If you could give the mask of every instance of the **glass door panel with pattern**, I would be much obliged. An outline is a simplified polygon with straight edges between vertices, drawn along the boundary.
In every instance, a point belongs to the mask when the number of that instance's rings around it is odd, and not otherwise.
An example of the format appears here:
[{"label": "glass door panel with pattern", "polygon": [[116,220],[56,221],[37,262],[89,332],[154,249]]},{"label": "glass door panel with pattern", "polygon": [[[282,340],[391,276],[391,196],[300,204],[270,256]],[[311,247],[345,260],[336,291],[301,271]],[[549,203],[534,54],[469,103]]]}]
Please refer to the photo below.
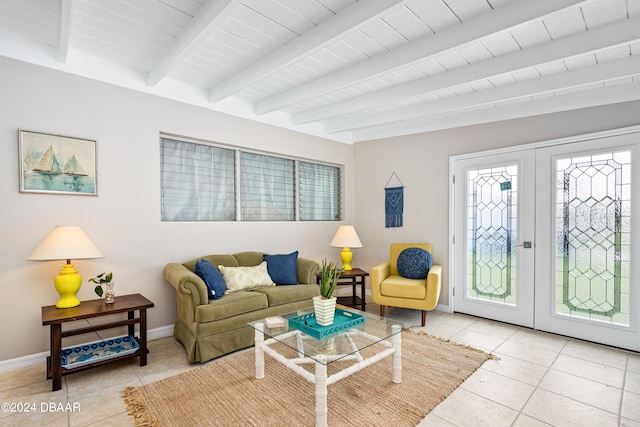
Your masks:
[{"label": "glass door panel with pattern", "polygon": [[538,257],[536,268],[536,296],[535,327],[539,329],[634,350],[640,350],[637,313],[637,286],[632,277],[635,272],[632,266],[638,265],[638,257],[631,250],[636,228],[631,213],[637,211],[631,190],[638,188],[632,173],[632,160],[637,150],[636,135],[625,135],[616,137],[538,149],[536,162],[538,183],[537,210],[539,219],[537,241],[544,255]]},{"label": "glass door panel with pattern", "polygon": [[526,326],[533,326],[533,269],[534,253],[532,248],[534,195],[533,186],[534,161],[533,152],[511,153],[456,161],[454,168],[456,182],[455,201],[455,238],[459,244],[454,245],[456,264],[463,266],[454,273],[454,307],[457,311]]}]

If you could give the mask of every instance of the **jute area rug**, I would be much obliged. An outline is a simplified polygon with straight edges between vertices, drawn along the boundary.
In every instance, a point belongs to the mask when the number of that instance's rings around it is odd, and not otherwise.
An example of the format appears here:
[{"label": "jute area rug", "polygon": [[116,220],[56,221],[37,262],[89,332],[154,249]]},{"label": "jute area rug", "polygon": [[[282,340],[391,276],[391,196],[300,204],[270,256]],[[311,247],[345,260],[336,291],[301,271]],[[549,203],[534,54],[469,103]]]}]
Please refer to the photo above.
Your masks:
[{"label": "jute area rug", "polygon": [[[315,398],[313,385],[265,354],[265,378],[259,381],[254,378],[254,350],[250,349],[226,357],[202,367],[141,387],[128,387],[125,391],[125,401],[130,415],[135,417],[136,426],[313,426],[315,422]],[[402,331],[402,384],[394,384],[391,380],[391,357],[386,358],[328,387],[328,422],[330,426],[414,426],[492,355],[427,335]],[[348,362],[335,362],[328,366],[328,376],[346,366]],[[313,371],[313,364],[309,364],[309,370]]]}]

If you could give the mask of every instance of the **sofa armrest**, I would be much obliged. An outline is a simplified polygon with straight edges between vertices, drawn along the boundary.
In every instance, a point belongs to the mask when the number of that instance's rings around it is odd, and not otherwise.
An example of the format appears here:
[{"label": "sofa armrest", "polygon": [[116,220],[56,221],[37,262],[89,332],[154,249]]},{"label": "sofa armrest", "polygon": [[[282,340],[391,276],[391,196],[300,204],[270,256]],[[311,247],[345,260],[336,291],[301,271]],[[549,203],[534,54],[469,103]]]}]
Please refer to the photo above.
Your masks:
[{"label": "sofa armrest", "polygon": [[165,266],[163,273],[165,278],[176,290],[176,291],[184,296],[189,296],[193,306],[192,311],[198,306],[208,304],[208,292],[207,287],[200,277],[188,269],[184,265],[177,263],[170,263]]},{"label": "sofa armrest", "polygon": [[315,261],[307,258],[298,257],[297,268],[297,279],[300,284],[316,284],[316,274],[319,272],[320,268],[319,264]]},{"label": "sofa armrest", "polygon": [[370,279],[372,296],[379,297],[380,295],[380,286],[382,281],[389,277],[390,273],[390,262],[383,262],[372,268],[370,272]]}]

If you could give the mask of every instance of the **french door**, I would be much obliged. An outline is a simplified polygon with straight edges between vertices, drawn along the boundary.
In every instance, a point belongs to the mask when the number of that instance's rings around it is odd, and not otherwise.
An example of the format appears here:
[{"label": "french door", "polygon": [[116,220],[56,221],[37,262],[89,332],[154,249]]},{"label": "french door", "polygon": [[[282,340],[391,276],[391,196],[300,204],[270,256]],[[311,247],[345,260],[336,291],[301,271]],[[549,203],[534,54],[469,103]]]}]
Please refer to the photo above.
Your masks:
[{"label": "french door", "polygon": [[453,160],[454,233],[452,281],[454,288],[453,311],[466,313],[633,350],[640,350],[640,337],[638,316],[640,285],[637,279],[638,253],[631,248],[639,246],[637,221],[631,213],[639,212],[637,196],[640,187],[633,163],[638,157],[640,132],[598,137],[586,140],[518,151]]},{"label": "french door", "polygon": [[534,250],[531,246],[534,238],[535,178],[535,151],[524,151],[471,158],[455,162],[455,190],[454,194],[455,232],[454,256],[456,268],[454,288],[454,310],[461,312],[533,328],[534,272]]}]

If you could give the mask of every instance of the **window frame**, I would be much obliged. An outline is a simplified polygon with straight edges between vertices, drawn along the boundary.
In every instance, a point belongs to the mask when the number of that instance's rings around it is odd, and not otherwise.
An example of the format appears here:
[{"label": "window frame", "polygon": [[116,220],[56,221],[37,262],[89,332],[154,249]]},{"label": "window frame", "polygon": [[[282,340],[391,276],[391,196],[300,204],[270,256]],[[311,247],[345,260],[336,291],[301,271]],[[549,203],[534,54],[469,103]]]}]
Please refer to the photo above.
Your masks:
[{"label": "window frame", "polygon": [[[294,222],[315,222],[319,221],[336,222],[342,221],[344,217],[344,194],[345,190],[344,175],[344,165],[295,156],[286,155],[264,150],[258,150],[240,146],[191,138],[165,133],[159,133],[160,160],[161,222]],[[165,188],[163,171],[165,158],[162,153],[163,139],[190,144],[198,144],[214,148],[234,151],[234,179],[235,219],[169,219],[165,217],[164,208]],[[242,190],[242,157],[243,153],[255,155],[272,157],[293,162],[293,219],[243,219],[242,206],[244,202]],[[338,191],[334,198],[336,217],[331,219],[326,218],[316,219],[302,219],[301,211],[300,162],[318,165],[335,169],[335,177],[338,181],[337,185]]]}]

